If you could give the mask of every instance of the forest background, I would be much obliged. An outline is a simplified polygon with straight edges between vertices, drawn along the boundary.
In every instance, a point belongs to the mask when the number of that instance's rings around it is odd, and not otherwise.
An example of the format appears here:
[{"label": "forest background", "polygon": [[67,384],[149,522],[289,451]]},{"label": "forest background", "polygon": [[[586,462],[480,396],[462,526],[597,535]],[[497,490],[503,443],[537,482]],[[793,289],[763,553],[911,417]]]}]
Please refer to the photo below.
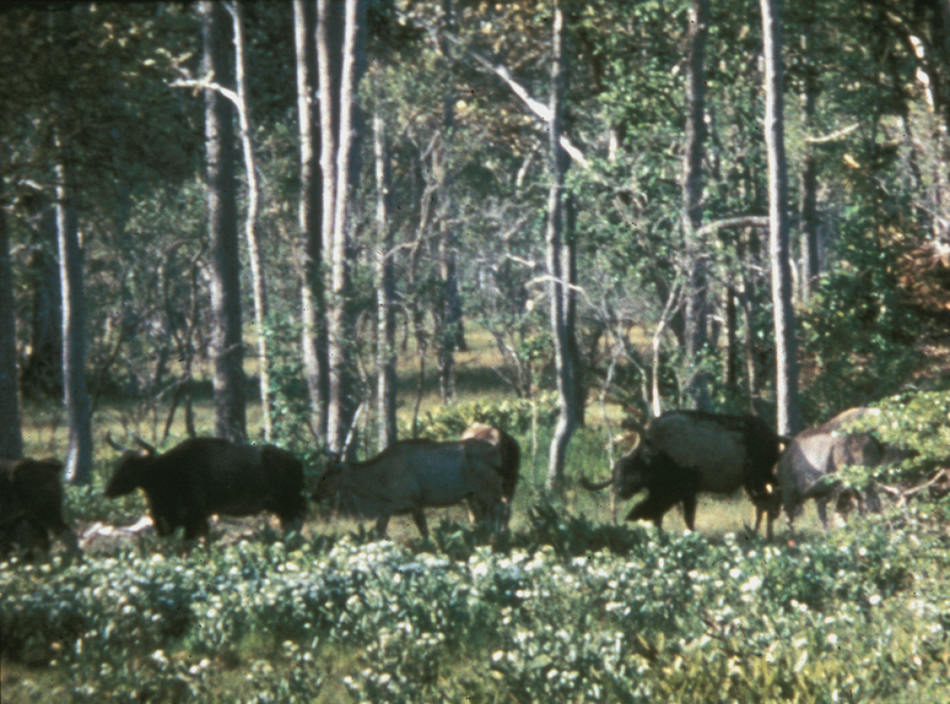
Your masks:
[{"label": "forest background", "polygon": [[[942,1],[822,3],[784,8],[779,79],[782,184],[773,177],[763,132],[767,87],[761,23],[727,3],[568,3],[562,28],[552,34],[552,8],[542,3],[319,3],[29,5],[4,12],[4,246],[12,266],[4,270],[3,445],[6,454],[19,454],[16,380],[31,419],[46,399],[65,398],[66,453],[70,480],[89,481],[93,444],[92,419],[119,402],[122,425],[137,429],[151,416],[151,436],[165,442],[180,409],[189,435],[198,431],[192,405],[211,381],[216,434],[340,448],[355,425],[365,452],[396,437],[419,434],[420,400],[436,378],[442,403],[451,404],[477,371],[458,367],[457,358],[476,339],[495,348],[482,377],[501,394],[533,401],[555,388],[563,424],[578,428],[600,399],[637,420],[675,406],[758,412],[790,431],[903,388],[946,324],[949,87],[947,9]],[[779,313],[794,301],[794,315],[778,333]],[[564,472],[552,453],[549,485]],[[247,403],[261,404],[248,429]]]},{"label": "forest background", "polygon": [[[86,560],[69,565],[58,546],[48,561],[0,563],[2,701],[411,701],[942,701],[950,690],[950,599],[946,493],[937,481],[948,468],[950,265],[950,7],[946,0],[676,1],[519,2],[360,0],[279,3],[8,3],[0,13],[0,456],[59,456],[67,464],[66,512],[82,532]],[[366,458],[398,437],[455,438],[472,419],[495,423],[519,439],[525,456],[507,547],[488,549],[483,534],[458,520],[440,520],[430,540],[378,540],[357,525],[308,521],[303,534],[285,542],[265,520],[215,524],[216,543],[189,553],[152,535],[123,532],[148,509],[141,495],[107,502],[100,491],[117,458],[103,440],[139,435],[164,449],[195,433],[280,444],[303,458],[311,481],[326,448]],[[744,528],[745,499],[702,500],[696,533],[634,525],[612,523],[606,504],[574,490],[579,474],[602,474],[619,451],[613,435],[664,410],[687,407],[757,414],[789,433],[861,403],[882,408],[880,436],[918,454],[884,474],[842,476],[854,488],[886,483],[900,500],[839,530],[817,533],[814,521],[770,544]]]}]

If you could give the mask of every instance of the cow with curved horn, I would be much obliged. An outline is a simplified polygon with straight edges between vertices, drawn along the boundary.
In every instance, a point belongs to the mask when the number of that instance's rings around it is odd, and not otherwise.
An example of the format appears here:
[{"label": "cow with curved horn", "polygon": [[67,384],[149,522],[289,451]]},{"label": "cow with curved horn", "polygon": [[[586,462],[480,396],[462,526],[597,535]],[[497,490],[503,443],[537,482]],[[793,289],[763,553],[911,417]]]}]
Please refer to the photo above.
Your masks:
[{"label": "cow with curved horn", "polygon": [[682,503],[685,524],[690,530],[694,528],[697,495],[702,492],[725,494],[744,488],[756,508],[756,529],[763,513],[768,516],[767,535],[772,536],[772,524],[780,509],[774,467],[785,441],[760,419],[750,415],[727,415],[688,410],[669,411],[640,428],[640,440],[630,452],[615,462],[611,477],[598,483],[581,478],[582,485],[589,490],[599,490],[611,485],[619,498],[626,499],[646,488],[648,494],[627,514],[627,520],[650,519],[660,528],[664,513],[677,503]]},{"label": "cow with curved horn", "polygon": [[158,453],[155,447],[135,435],[134,440],[144,451],[135,451],[116,443],[108,433],[106,440],[114,448],[123,453],[105,489],[105,495],[110,498],[126,495],[139,488],[144,491],[157,533],[162,536],[170,535],[177,527],[183,527],[186,540],[208,535],[208,517],[213,514],[244,516],[266,511],[276,513],[285,531],[300,528],[306,509],[306,501],[303,492],[303,465],[293,455],[272,445],[241,445],[220,438],[200,437],[187,439],[165,453]]}]

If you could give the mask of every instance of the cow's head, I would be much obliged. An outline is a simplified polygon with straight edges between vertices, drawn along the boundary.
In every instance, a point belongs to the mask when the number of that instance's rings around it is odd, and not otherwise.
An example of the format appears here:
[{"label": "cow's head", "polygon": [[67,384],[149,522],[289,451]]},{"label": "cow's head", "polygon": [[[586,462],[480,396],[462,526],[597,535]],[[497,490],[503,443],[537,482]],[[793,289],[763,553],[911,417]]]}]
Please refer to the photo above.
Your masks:
[{"label": "cow's head", "polygon": [[345,469],[345,464],[340,453],[329,453],[324,470],[320,476],[312,493],[312,499],[316,502],[321,502],[334,499],[338,493]]},{"label": "cow's head", "polygon": [[143,451],[138,451],[127,448],[118,444],[107,434],[106,441],[114,448],[123,452],[111,477],[104,490],[105,497],[112,498],[128,494],[142,485],[142,479],[148,467],[152,465],[156,452],[154,447],[139,438],[135,438],[137,443],[143,447]]},{"label": "cow's head", "polygon": [[653,459],[653,451],[648,442],[644,441],[637,447],[627,454],[617,460],[614,464],[612,471],[612,483],[617,496],[622,499],[627,499],[646,487]]}]

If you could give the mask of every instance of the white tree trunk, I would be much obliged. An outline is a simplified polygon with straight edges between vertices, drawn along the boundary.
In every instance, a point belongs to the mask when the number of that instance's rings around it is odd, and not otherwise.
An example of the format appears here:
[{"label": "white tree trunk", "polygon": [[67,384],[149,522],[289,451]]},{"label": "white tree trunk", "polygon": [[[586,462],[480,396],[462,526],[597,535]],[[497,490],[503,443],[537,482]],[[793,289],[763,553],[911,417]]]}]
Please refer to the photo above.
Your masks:
[{"label": "white tree trunk", "polygon": [[552,337],[554,341],[557,384],[560,410],[549,452],[549,464],[545,485],[549,491],[556,490],[563,481],[566,449],[577,424],[578,413],[577,408],[578,400],[573,348],[574,329],[571,324],[569,296],[571,267],[564,263],[570,261],[571,255],[566,249],[564,239],[564,182],[568,159],[561,145],[561,132],[565,78],[563,49],[564,19],[559,0],[555,0],[552,39],[552,63],[549,135],[551,178],[548,201],[547,245],[547,262],[550,279]]},{"label": "white tree trunk", "polygon": [[791,435],[799,429],[800,422],[798,401],[795,326],[792,298],[789,252],[789,226],[787,209],[788,191],[787,168],[784,139],[783,73],[781,55],[782,42],[778,0],[760,0],[762,22],[765,71],[764,86],[766,99],[765,138],[768,154],[769,204],[770,233],[769,237],[776,364],[777,431],[782,435]]},{"label": "white tree trunk", "polygon": [[256,169],[256,162],[252,140],[250,110],[245,72],[246,67],[243,13],[240,2],[230,2],[227,6],[232,18],[234,36],[236,88],[240,138],[247,182],[247,210],[244,227],[252,278],[252,290],[257,337],[259,380],[262,420],[265,440],[270,441],[272,433],[270,394],[269,360],[265,322],[267,311],[266,282],[262,264],[261,246],[257,226],[259,191]]},{"label": "white tree trunk", "polygon": [[66,478],[71,484],[86,484],[91,480],[92,448],[91,413],[85,375],[86,342],[83,275],[83,254],[80,242],[77,219],[69,204],[70,180],[63,153],[63,147],[57,134],[54,139],[60,154],[55,170],[57,184],[55,210],[62,303],[62,355],[64,398],[67,416],[69,440],[66,463]]},{"label": "white tree trunk", "polygon": [[299,140],[300,146],[300,186],[298,210],[298,238],[302,263],[300,274],[301,318],[301,350],[308,391],[310,410],[310,423],[313,433],[320,438],[326,436],[326,411],[328,392],[326,346],[326,328],[323,283],[320,176],[316,161],[315,88],[314,72],[316,67],[315,24],[311,0],[293,0],[295,41]]}]

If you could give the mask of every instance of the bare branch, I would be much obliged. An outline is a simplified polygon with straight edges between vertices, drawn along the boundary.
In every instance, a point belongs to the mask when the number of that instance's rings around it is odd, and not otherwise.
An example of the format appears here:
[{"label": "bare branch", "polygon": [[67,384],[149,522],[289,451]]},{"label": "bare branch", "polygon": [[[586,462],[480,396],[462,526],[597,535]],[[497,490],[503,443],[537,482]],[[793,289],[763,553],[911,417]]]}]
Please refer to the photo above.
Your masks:
[{"label": "bare branch", "polygon": [[[447,32],[442,32],[443,36],[461,49],[484,69],[500,78],[528,109],[534,115],[547,125],[551,119],[551,113],[548,105],[536,99],[528,92],[527,88],[513,77],[506,66],[496,63],[470,47],[463,46],[457,37]],[[582,150],[573,143],[567,135],[562,134],[559,139],[559,144],[572,159],[580,166],[585,169],[590,168],[590,163]]]},{"label": "bare branch", "polygon": [[805,142],[812,144],[822,144],[836,141],[845,137],[859,128],[859,123],[856,122],[827,135],[819,136],[812,136],[806,137]]}]

